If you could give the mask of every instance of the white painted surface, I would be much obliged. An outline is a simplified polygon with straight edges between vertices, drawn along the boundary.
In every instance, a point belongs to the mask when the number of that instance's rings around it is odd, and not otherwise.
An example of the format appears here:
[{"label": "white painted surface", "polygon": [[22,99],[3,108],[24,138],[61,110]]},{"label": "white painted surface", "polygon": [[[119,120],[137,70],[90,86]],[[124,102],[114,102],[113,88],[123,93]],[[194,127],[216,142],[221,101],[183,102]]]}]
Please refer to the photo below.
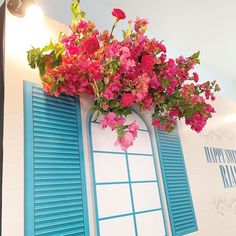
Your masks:
[{"label": "white painted surface", "polygon": [[[141,214],[137,215],[137,221],[138,235],[141,236],[165,236],[164,222],[163,221],[161,212],[160,211],[158,212],[153,212]],[[152,226],[155,225],[155,227]]]},{"label": "white painted surface", "polygon": [[116,154],[94,153],[94,161],[95,169],[96,181],[99,182],[121,182],[128,181],[128,174],[127,170],[126,163],[125,155]]},{"label": "white painted surface", "polygon": [[101,235],[104,236],[126,236],[135,236],[135,232],[133,218],[132,216],[126,216],[128,217],[116,218],[108,220],[101,221],[100,227]]},{"label": "white painted surface", "polygon": [[132,181],[136,181],[155,180],[156,178],[155,170],[153,160],[154,159],[150,156],[144,156],[132,155],[128,155],[130,170],[131,179]]},{"label": "white painted surface", "polygon": [[[135,211],[137,212],[151,210],[161,208],[161,205],[160,201],[158,188],[157,183],[138,183],[136,184],[132,184],[133,194]],[[156,227],[156,225],[153,225],[153,227]]]},{"label": "white painted surface", "polygon": [[152,149],[150,140],[149,133],[144,131],[138,131],[139,133],[138,137],[135,140],[133,146],[131,146],[128,150],[129,153],[133,153],[146,154],[152,154]]},{"label": "white painted surface", "polygon": [[229,122],[225,121],[226,117],[231,117],[236,114],[236,103],[219,96],[216,103],[214,103],[217,112],[209,122],[206,129],[201,134],[197,134],[192,131],[181,122],[180,127],[180,134],[186,163],[187,171],[190,183],[195,211],[198,223],[199,231],[193,234],[197,236],[213,235],[216,236],[231,236],[236,235],[236,211],[232,209],[235,205],[234,202],[236,202],[236,188],[224,188],[223,181],[220,173],[219,164],[213,164],[207,163],[204,151],[204,146],[216,147],[220,148],[236,150],[236,120]]},{"label": "white painted surface", "polygon": [[127,184],[117,184],[115,185],[109,185],[97,186],[98,211],[99,218],[108,217],[117,215],[126,214],[132,212],[131,198],[130,196],[129,185]]},{"label": "white painted surface", "polygon": [[[31,45],[36,46],[42,44],[50,39],[50,37],[55,37],[58,31],[67,31],[66,27],[50,20],[46,19],[44,31],[43,32],[38,28],[29,32],[21,20],[7,14],[6,47],[6,79],[5,84],[6,88],[5,105],[4,144],[3,203],[3,223],[2,235],[7,236],[23,236],[24,210],[23,200],[24,192],[24,184],[23,180],[24,172],[23,139],[23,80],[39,83],[39,79],[37,71],[31,70],[27,65],[26,56],[25,51],[29,49]],[[236,189],[225,189],[217,165],[211,165],[206,162],[203,147],[204,145],[215,146],[225,148],[236,149],[236,125],[235,121],[225,122],[225,118],[236,114],[236,103],[226,99],[219,97],[215,104],[217,113],[209,123],[207,129],[200,135],[193,132],[182,123],[180,125],[180,132],[186,163],[199,229],[199,231],[190,235],[203,236],[232,236],[236,235],[236,216],[234,208]],[[86,171],[89,209],[90,221],[91,236],[96,236],[95,232],[94,211],[94,204],[91,175],[91,165],[90,152],[88,142],[89,139],[87,130],[90,102],[87,96],[81,96],[81,103],[83,127],[84,148]],[[127,227],[128,236],[133,235],[133,228],[129,227],[132,220],[131,216],[126,218],[122,218],[121,222],[115,221],[106,222],[111,226],[102,225],[104,236],[110,236],[110,230],[116,227],[123,229],[122,224],[126,230]],[[140,223],[138,222],[140,232],[147,232],[147,228],[152,231],[153,229],[147,225],[152,223],[157,216],[151,216],[145,217],[140,214]],[[140,173],[140,169],[141,163],[134,163],[131,165],[136,165],[138,173],[131,173],[134,179],[148,178],[152,176],[151,171],[149,177],[146,170],[148,164],[144,164],[144,174]],[[203,78],[220,79],[220,75],[203,66],[200,72]],[[224,89],[225,93],[235,93],[235,86],[231,83],[224,83]],[[157,161],[162,197],[164,198],[163,186],[160,173],[160,166]],[[112,137],[108,136],[111,141],[109,145],[114,149],[115,134]],[[155,143],[153,128],[151,128],[151,138]],[[157,148],[154,144],[154,153],[157,158]],[[150,125],[150,120],[147,113],[145,116]],[[100,174],[98,178],[105,179],[104,175]],[[166,204],[164,200],[164,210],[166,215]],[[170,226],[168,223],[167,228],[170,233]],[[96,145],[101,148],[101,142]],[[146,151],[150,151],[149,144]],[[116,173],[112,178],[117,178]],[[109,135],[112,133],[107,129]],[[141,146],[146,146],[142,142]],[[158,234],[154,231],[154,236]]]}]

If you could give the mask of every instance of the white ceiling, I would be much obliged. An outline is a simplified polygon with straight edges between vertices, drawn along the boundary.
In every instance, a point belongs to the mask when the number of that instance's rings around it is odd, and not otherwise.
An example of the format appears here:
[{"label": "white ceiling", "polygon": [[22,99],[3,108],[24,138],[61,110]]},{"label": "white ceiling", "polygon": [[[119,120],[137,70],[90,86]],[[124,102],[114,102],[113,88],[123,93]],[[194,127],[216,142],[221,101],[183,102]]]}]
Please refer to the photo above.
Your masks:
[{"label": "white ceiling", "polygon": [[[89,18],[95,22],[99,28],[106,28],[111,26],[112,20],[110,12],[113,7],[120,8],[125,11],[129,19],[133,19],[137,16],[148,18],[150,22],[149,29],[152,35],[157,36],[161,39],[165,40],[184,52],[190,54],[198,50],[201,50],[201,60],[210,67],[228,78],[236,80],[236,16],[235,12],[236,6],[236,0],[230,0],[225,1],[215,0],[161,0],[81,0],[82,7],[87,13]],[[45,14],[65,24],[69,24],[71,19],[70,6],[71,0],[37,0],[43,7]]]}]

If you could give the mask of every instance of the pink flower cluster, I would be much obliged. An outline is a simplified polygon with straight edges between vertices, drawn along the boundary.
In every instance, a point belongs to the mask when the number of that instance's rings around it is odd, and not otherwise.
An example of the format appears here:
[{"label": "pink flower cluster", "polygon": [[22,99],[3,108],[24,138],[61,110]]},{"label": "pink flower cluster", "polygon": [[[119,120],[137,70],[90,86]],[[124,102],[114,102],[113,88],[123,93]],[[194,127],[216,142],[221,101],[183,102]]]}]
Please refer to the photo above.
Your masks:
[{"label": "pink flower cluster", "polygon": [[133,122],[129,125],[124,126],[126,119],[122,117],[118,117],[114,112],[110,112],[104,116],[100,121],[100,123],[102,126],[102,128],[105,128],[110,127],[112,131],[116,129],[117,129],[117,131],[118,137],[116,142],[115,145],[120,145],[121,149],[124,151],[125,151],[131,146],[132,146],[134,141],[137,136],[138,125],[137,125],[135,121]]},{"label": "pink flower cluster", "polygon": [[70,26],[71,32],[70,36],[63,35],[58,42],[49,45],[42,49],[33,49],[28,52],[29,65],[33,68],[39,67],[41,78],[45,91],[52,95],[68,94],[72,96],[84,93],[90,94],[94,99],[91,110],[103,117],[100,122],[103,128],[109,127],[117,132],[118,138],[116,143],[124,150],[131,146],[137,136],[137,126],[135,122],[129,125],[125,125],[125,116],[132,114],[132,106],[136,105],[142,110],[152,110],[153,126],[170,132],[174,129],[178,119],[185,118],[186,124],[197,132],[201,131],[215,111],[207,101],[216,99],[214,93],[220,90],[215,81],[199,84],[199,75],[195,72],[191,72],[199,61],[199,52],[189,57],[167,58],[166,48],[162,42],[154,38],[150,39],[145,34],[149,22],[145,19],[136,18],[133,24],[130,20],[127,30],[123,31],[123,40],[118,40],[113,36],[113,32],[118,22],[126,18],[125,13],[119,9],[113,9],[112,14],[115,18],[111,33],[107,30],[100,33],[93,23],[77,17]]}]

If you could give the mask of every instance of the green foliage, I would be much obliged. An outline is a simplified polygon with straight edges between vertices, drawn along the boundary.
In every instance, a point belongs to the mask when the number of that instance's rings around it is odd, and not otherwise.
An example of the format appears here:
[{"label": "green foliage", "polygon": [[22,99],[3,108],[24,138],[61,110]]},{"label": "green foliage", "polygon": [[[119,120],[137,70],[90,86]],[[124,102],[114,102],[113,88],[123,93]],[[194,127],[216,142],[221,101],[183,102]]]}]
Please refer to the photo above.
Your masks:
[{"label": "green foliage", "polygon": [[117,129],[117,133],[118,137],[123,137],[125,133],[124,128],[123,126],[119,126]]},{"label": "green foliage", "polygon": [[195,53],[189,57],[187,58],[189,59],[195,63],[198,64],[200,64],[199,55],[200,57],[200,51],[199,51]]},{"label": "green foliage", "polygon": [[72,24],[76,24],[80,19],[85,19],[86,15],[87,14],[83,11],[81,11],[80,4],[80,0],[73,0],[72,4],[71,5],[71,11],[73,15],[72,22]]},{"label": "green foliage", "polygon": [[64,48],[59,44],[54,44],[51,39],[49,44],[45,46],[41,49],[42,48],[32,48],[31,50],[27,51],[27,58],[29,66],[34,69],[37,67],[38,67],[41,78],[42,77],[45,75],[46,71],[45,69],[47,65],[50,65],[53,69],[61,63],[61,58],[64,51]]}]

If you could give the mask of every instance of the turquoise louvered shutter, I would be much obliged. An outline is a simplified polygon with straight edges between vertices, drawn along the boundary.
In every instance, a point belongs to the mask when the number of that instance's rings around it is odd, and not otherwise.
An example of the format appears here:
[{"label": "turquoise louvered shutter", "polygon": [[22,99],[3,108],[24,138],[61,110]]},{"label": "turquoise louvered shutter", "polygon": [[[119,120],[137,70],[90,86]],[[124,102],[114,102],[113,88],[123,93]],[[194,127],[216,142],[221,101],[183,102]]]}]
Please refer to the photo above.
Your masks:
[{"label": "turquoise louvered shutter", "polygon": [[156,136],[161,167],[165,190],[170,220],[172,231],[173,236],[181,236],[198,230],[192,199],[184,160],[179,134],[177,128],[173,133],[169,133],[160,130],[156,130]]},{"label": "turquoise louvered shutter", "polygon": [[25,236],[88,236],[89,234],[86,193],[83,153],[82,135],[79,100],[77,98],[64,96],[56,97],[47,96],[42,90],[40,86],[26,82],[24,83],[25,126]]}]

